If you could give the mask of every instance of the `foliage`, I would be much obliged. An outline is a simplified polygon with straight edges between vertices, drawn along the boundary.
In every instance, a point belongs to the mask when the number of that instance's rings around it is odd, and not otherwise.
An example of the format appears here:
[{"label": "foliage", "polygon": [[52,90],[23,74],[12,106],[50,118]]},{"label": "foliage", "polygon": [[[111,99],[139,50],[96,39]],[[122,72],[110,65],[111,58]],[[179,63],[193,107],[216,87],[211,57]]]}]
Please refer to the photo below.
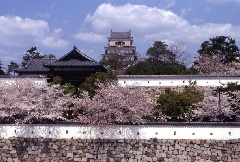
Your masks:
[{"label": "foliage", "polygon": [[70,83],[66,83],[62,86],[61,87],[63,90],[64,94],[70,94],[77,95],[78,90],[79,89],[72,84]]},{"label": "foliage", "polygon": [[226,92],[230,93],[236,91],[240,91],[240,85],[237,83],[231,82],[229,83],[225,86],[220,87],[222,92]]},{"label": "foliage", "polygon": [[12,72],[19,67],[18,64],[12,61],[11,61],[9,65],[8,66],[7,73],[8,75]]},{"label": "foliage", "polygon": [[83,107],[83,115],[79,115],[79,120],[84,123],[93,124],[107,124],[128,123],[133,123],[131,124],[141,123],[145,121],[142,117],[143,115],[147,115],[151,113],[153,106],[148,95],[146,94],[139,88],[120,87],[112,83],[108,84],[100,84],[96,85],[100,88],[96,90],[96,95],[91,98],[86,91],[84,92],[82,98],[79,103],[79,107]]},{"label": "foliage", "polygon": [[27,51],[27,52],[23,57],[22,65],[25,66],[28,62],[30,59],[41,59],[45,57],[45,55],[42,55],[38,52],[36,52],[37,48],[38,47],[32,47],[28,50]]},{"label": "foliage", "polygon": [[190,120],[190,118],[191,112],[195,104],[199,102],[203,99],[203,94],[199,91],[197,90],[195,86],[191,85],[190,86],[186,86],[183,90],[184,91],[179,92],[169,89],[171,88],[166,88],[164,93],[160,95],[157,101],[157,105],[155,109],[157,111],[161,113],[165,116],[168,116],[168,120],[174,121],[175,120],[181,120],[185,121],[186,120]]},{"label": "foliage", "polygon": [[181,73],[184,75],[198,75],[199,73],[199,71],[192,66],[193,67],[187,68],[186,69],[186,70]]},{"label": "foliage", "polygon": [[127,58],[122,55],[118,54],[111,54],[113,55],[108,55],[102,58],[100,62],[105,65],[109,65],[110,67],[111,68],[115,70],[118,69],[120,69],[126,66],[124,64],[124,59]]},{"label": "foliage", "polygon": [[239,49],[236,44],[236,41],[230,37],[224,36],[217,36],[214,38],[210,38],[209,41],[204,41],[201,45],[201,49],[198,50],[198,52],[200,55],[201,56],[212,56],[218,54],[220,54],[225,61],[226,62],[231,62],[235,60],[237,55],[238,57],[239,55]]},{"label": "foliage", "polygon": [[198,71],[192,67],[190,68],[186,68],[183,64],[166,62],[156,63],[150,63],[146,61],[144,62],[140,62],[128,68],[127,69],[125,74],[128,75],[187,75],[198,74]]},{"label": "foliage", "polygon": [[140,62],[135,65],[131,66],[128,68],[127,69],[125,73],[127,75],[153,75],[155,74],[151,64],[148,62]]},{"label": "foliage", "polygon": [[176,61],[176,55],[173,53],[168,49],[168,45],[161,41],[155,41],[152,47],[151,47],[147,50],[146,54],[148,57],[147,61],[148,60],[150,62],[156,63],[165,62],[175,63]]},{"label": "foliage", "polygon": [[59,76],[55,76],[53,79],[52,83],[50,84],[54,84],[57,85],[62,83],[62,78]]},{"label": "foliage", "polygon": [[88,77],[86,79],[84,83],[80,85],[80,91],[87,91],[92,98],[96,93],[96,91],[99,87],[98,88],[98,83],[102,83],[107,84],[113,82],[117,80],[117,76],[110,70],[108,70],[107,73],[101,72],[97,72],[94,74],[92,74]]},{"label": "foliage", "polygon": [[230,37],[222,36],[218,36],[214,38],[210,38],[209,41],[204,41],[201,45],[201,49],[197,50],[200,55],[199,59],[194,62],[194,67],[198,70],[200,74],[207,75],[239,75],[240,64],[239,61],[239,55],[240,57],[239,49],[235,43],[235,40]]},{"label": "foliage", "polygon": [[153,45],[153,46],[148,49],[146,55],[149,57],[144,61],[140,62],[132,66],[128,67],[125,74],[130,75],[185,75],[198,74],[198,71],[192,67],[191,68],[187,68],[186,66],[188,58],[189,58],[188,55],[186,46],[179,44],[172,44],[168,46],[168,45],[161,41],[155,41]]},{"label": "foliage", "polygon": [[4,75],[4,73],[2,65],[3,65],[0,59],[0,75]]},{"label": "foliage", "polygon": [[7,117],[15,120],[15,123],[29,123],[36,120],[58,120],[56,119],[67,120],[62,116],[63,110],[70,109],[72,104],[73,106],[78,100],[69,96],[71,95],[64,95],[59,85],[48,86],[36,83],[30,79],[25,79],[14,79],[7,83],[1,82],[0,85],[0,114],[1,118]]},{"label": "foliage", "polygon": [[161,62],[163,63],[156,64],[152,64],[152,67],[154,71],[155,76],[156,75],[179,75],[183,74],[183,73],[186,69],[187,68],[183,65],[175,62],[176,63],[166,62]]}]

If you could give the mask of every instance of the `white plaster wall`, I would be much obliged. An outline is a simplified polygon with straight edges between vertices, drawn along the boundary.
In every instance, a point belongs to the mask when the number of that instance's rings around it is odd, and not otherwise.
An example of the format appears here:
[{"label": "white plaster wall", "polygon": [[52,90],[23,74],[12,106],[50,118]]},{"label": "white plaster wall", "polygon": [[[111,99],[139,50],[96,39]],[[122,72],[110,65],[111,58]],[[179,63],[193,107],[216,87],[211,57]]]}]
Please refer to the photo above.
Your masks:
[{"label": "white plaster wall", "polygon": [[[2,83],[2,82],[6,84],[11,84],[15,82],[15,79],[27,79],[25,78],[0,78],[0,82]],[[45,85],[49,84],[47,82],[47,78],[29,78],[32,80],[37,84],[41,84]]]},{"label": "white plaster wall", "polygon": [[117,42],[121,42],[119,41],[125,42],[125,46],[131,46],[130,42],[131,44],[130,40],[119,40],[121,39],[115,41],[113,40],[112,40],[109,42],[110,46],[115,46],[116,41]]},{"label": "white plaster wall", "polygon": [[235,83],[240,83],[240,77],[232,78],[234,77],[229,78],[225,77],[212,78],[212,77],[196,78],[193,79],[189,77],[190,78],[177,78],[167,77],[163,78],[159,77],[160,78],[148,77],[149,76],[143,77],[138,77],[140,78],[134,77],[129,77],[125,76],[127,77],[120,77],[118,78],[118,82],[119,86],[143,86],[150,87],[152,86],[157,87],[176,86],[182,86],[189,85],[189,81],[193,82],[195,81],[197,86],[220,86],[225,85],[232,82]]},{"label": "white plaster wall", "polygon": [[103,126],[65,125],[0,125],[0,137],[3,138],[19,137],[34,138],[41,138],[39,137],[48,138],[58,138],[62,139],[67,138],[95,139],[101,138],[104,139],[148,139],[152,138],[163,139],[217,139],[215,140],[240,139],[240,126],[230,127],[222,126],[224,127],[217,126],[213,127],[209,126],[163,126],[156,125],[146,126],[143,125],[137,126],[129,125],[131,126],[120,126],[122,125],[114,126]]}]

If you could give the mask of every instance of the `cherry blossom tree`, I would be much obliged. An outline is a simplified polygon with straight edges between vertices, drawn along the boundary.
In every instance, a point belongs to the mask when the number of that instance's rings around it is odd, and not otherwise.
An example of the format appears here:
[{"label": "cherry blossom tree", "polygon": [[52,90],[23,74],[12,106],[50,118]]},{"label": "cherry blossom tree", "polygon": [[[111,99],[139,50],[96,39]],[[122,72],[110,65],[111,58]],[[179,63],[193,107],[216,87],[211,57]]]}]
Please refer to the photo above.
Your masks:
[{"label": "cherry blossom tree", "polygon": [[221,54],[216,54],[210,56],[206,55],[200,56],[199,59],[194,62],[194,66],[193,67],[197,69],[199,71],[200,75],[239,75],[240,73],[240,65],[239,61],[227,62],[225,62],[222,60],[224,56]]},{"label": "cherry blossom tree", "polygon": [[107,124],[112,125],[110,124],[125,123],[130,123],[135,124],[144,122],[143,116],[151,113],[154,106],[149,97],[146,93],[144,93],[142,89],[138,88],[122,87],[109,83],[111,84],[98,84],[99,88],[96,93],[96,95],[91,99],[87,92],[84,92],[82,98],[79,103],[79,107],[83,108],[83,114],[79,116],[79,120],[83,123],[103,125],[103,124]]},{"label": "cherry blossom tree", "polygon": [[68,94],[64,95],[61,88],[57,85],[53,85],[49,86],[37,83],[30,79],[25,79],[14,79],[10,82],[0,82],[0,117],[14,117],[16,123],[27,123],[31,122],[31,119],[49,119],[53,120],[60,119],[66,120],[62,115],[64,110],[68,109],[70,105],[73,105],[79,101]]},{"label": "cherry blossom tree", "polygon": [[235,115],[235,111],[234,113],[232,106],[233,102],[232,98],[225,94],[223,94],[219,96],[209,96],[204,98],[202,102],[200,102],[197,106],[198,108],[194,110],[193,111],[193,117],[199,118],[202,121],[207,119],[211,121],[223,121],[226,117],[230,119]]}]

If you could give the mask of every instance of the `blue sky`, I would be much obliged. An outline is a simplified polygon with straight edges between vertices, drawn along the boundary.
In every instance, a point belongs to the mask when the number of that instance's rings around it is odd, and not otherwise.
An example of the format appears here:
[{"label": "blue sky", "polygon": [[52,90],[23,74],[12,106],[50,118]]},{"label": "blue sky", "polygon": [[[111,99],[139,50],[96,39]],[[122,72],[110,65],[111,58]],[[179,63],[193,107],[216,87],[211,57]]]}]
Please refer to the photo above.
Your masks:
[{"label": "blue sky", "polygon": [[124,0],[20,0],[0,0],[0,58],[5,67],[12,61],[19,63],[22,61],[22,57],[30,47],[36,46],[39,52],[43,54],[55,54],[57,58],[71,50],[74,44],[84,53],[98,61],[100,60],[104,52],[104,48],[107,44],[107,38],[110,34],[111,29],[114,31],[126,31],[131,30],[135,45],[139,54],[144,55],[153,42],[159,40],[168,43],[175,43],[182,44],[188,47],[188,51],[192,58],[198,55],[196,51],[199,49],[202,42],[210,38],[221,35],[230,36],[236,40],[240,48],[240,23],[239,19],[240,7],[240,0],[134,0],[130,1]]}]

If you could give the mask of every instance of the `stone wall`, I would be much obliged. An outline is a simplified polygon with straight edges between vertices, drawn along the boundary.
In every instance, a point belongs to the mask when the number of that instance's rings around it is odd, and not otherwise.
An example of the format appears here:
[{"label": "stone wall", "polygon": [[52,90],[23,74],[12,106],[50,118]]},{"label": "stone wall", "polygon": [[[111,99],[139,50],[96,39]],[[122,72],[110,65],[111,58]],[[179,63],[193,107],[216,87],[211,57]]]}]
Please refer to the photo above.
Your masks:
[{"label": "stone wall", "polygon": [[53,162],[71,162],[76,161],[109,162],[114,161],[123,162],[127,161],[131,162],[169,161],[228,161],[234,162],[240,161],[240,139],[236,140],[194,140],[180,139],[176,140],[172,139],[171,140],[157,139],[144,140],[144,139],[139,140],[135,139],[68,139],[31,138],[24,138],[14,137],[8,139],[0,138],[0,161],[3,162],[29,162],[40,161],[45,162],[49,161]]}]

